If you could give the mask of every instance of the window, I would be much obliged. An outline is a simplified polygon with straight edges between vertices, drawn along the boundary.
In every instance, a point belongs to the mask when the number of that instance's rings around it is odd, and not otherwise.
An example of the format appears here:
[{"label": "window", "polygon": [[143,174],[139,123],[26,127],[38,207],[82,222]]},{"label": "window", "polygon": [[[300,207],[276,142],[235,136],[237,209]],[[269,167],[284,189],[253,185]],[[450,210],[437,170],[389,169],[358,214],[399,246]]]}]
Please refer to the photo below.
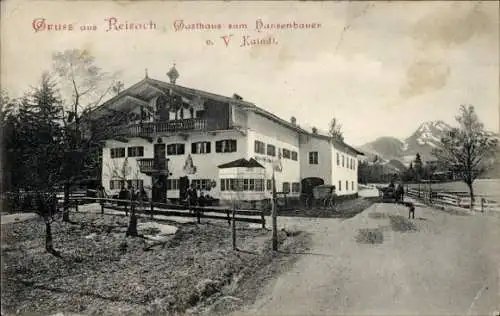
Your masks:
[{"label": "window", "polygon": [[354,181],[351,182],[351,187],[354,192]]},{"label": "window", "polygon": [[229,186],[228,190],[232,191],[236,191],[237,185],[236,179],[229,179]]},{"label": "window", "polygon": [[110,190],[114,190],[119,189],[122,187],[122,183],[125,181],[119,180],[110,180]]},{"label": "window", "polygon": [[342,189],[341,182],[339,179],[338,184],[339,184],[338,189],[340,192]]},{"label": "window", "polygon": [[318,152],[309,152],[309,164],[318,164]]},{"label": "window", "polygon": [[219,141],[216,141],[216,152],[219,153],[236,152],[237,150],[237,144],[236,140],[223,140]]},{"label": "window", "polygon": [[249,179],[249,185],[248,190],[250,191],[254,191],[255,189],[255,179]]},{"label": "window", "polygon": [[291,154],[292,160],[297,161],[298,159],[298,153],[296,151],[292,151]]},{"label": "window", "polygon": [[179,179],[167,179],[167,190],[179,190]]},{"label": "window", "polygon": [[205,112],[204,110],[200,110],[196,111],[196,118],[200,118],[200,117],[204,116]]},{"label": "window", "polygon": [[343,154],[342,156],[342,167],[344,167],[344,158],[345,158]]},{"label": "window", "polygon": [[143,157],[144,155],[144,147],[140,146],[136,146],[138,147],[128,147],[128,157]]},{"label": "window", "polygon": [[339,153],[336,153],[336,160],[338,167],[340,164],[340,157]]},{"label": "window", "polygon": [[272,180],[268,179],[267,178],[266,185],[266,190],[271,191],[272,191]]},{"label": "window", "polygon": [[300,192],[300,184],[301,183],[295,182],[293,183],[292,184],[292,192],[296,193]]},{"label": "window", "polygon": [[180,143],[176,144],[171,144],[167,145],[167,155],[184,155],[185,151],[185,145]]},{"label": "window", "polygon": [[257,191],[261,192],[264,191],[264,180],[262,179],[221,179],[221,191],[237,191],[238,187],[238,184],[242,185],[240,187],[242,191]]},{"label": "window", "polygon": [[130,179],[132,180],[127,180],[127,187],[130,188],[132,187],[136,189],[142,187],[143,185],[143,180],[137,179]]},{"label": "window", "polygon": [[268,144],[267,147],[267,155],[275,157],[276,155],[276,147],[273,145]]},{"label": "window", "polygon": [[208,188],[210,183],[210,180],[208,179],[194,179],[190,182],[195,185],[197,189],[201,189],[204,190]]},{"label": "window", "polygon": [[111,148],[110,152],[111,158],[120,158],[125,157],[125,148]]},{"label": "window", "polygon": [[289,159],[291,158],[291,154],[290,150],[286,149],[283,149],[282,151],[282,155],[284,159]]},{"label": "window", "polygon": [[348,181],[346,181],[346,191],[347,191],[349,186],[348,185]]},{"label": "window", "polygon": [[255,140],[254,147],[255,153],[261,154],[265,154],[266,152],[266,146],[263,142]]},{"label": "window", "polygon": [[283,182],[283,192],[290,192],[290,183],[288,182]]},{"label": "window", "polygon": [[264,180],[262,179],[256,179],[255,182],[255,191],[259,191],[260,192],[264,191]]},{"label": "window", "polygon": [[191,144],[191,153],[194,154],[206,154],[211,152],[211,142],[195,142]]}]

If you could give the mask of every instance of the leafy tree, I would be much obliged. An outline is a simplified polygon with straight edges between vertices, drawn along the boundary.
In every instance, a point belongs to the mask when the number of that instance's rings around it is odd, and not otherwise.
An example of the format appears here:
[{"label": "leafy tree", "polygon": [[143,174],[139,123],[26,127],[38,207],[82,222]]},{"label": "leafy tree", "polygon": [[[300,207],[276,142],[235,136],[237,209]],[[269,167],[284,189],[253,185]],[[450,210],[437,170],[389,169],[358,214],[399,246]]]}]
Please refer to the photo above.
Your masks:
[{"label": "leafy tree", "polygon": [[342,127],[341,125],[336,118],[332,118],[332,119],[329,124],[329,136],[334,140],[341,141],[339,142],[344,142],[344,140],[343,133],[341,129]]},{"label": "leafy tree", "polygon": [[452,128],[448,135],[441,139],[441,146],[433,150],[433,154],[441,164],[456,171],[459,178],[468,185],[471,202],[471,207],[474,200],[474,195],[473,184],[476,178],[482,174],[490,167],[487,163],[487,159],[493,156],[498,150],[498,137],[484,129],[484,125],[480,121],[472,105],[461,105],[458,116],[456,118],[459,127]]}]

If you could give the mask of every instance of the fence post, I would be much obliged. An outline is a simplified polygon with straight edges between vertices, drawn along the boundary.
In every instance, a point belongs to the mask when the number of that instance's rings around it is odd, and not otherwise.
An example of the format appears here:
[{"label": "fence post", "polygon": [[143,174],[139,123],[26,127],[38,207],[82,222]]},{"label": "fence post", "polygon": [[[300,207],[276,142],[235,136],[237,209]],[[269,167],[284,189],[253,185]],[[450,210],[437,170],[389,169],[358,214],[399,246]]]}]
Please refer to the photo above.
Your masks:
[{"label": "fence post", "polygon": [[197,219],[197,223],[200,224],[201,222],[201,213],[199,208],[194,209],[196,210]]},{"label": "fence post", "polygon": [[265,229],[265,221],[264,212],[261,212],[262,227],[262,229]]},{"label": "fence post", "polygon": [[104,201],[102,200],[100,201],[101,209],[101,215],[104,215]]},{"label": "fence post", "polygon": [[226,212],[228,220],[228,225],[231,225],[231,220],[230,213],[229,209],[227,210],[226,211]]},{"label": "fence post", "polygon": [[232,244],[233,250],[235,250],[237,249],[236,244],[236,228],[235,213],[235,208],[233,208],[232,215]]},{"label": "fence post", "polygon": [[78,207],[79,203],[78,205],[78,200],[74,200],[75,204],[75,211],[78,212]]},{"label": "fence post", "polygon": [[483,198],[481,198],[481,212],[484,212],[484,205],[485,199]]},{"label": "fence post", "polygon": [[150,209],[151,213],[150,214],[150,218],[153,219],[154,209],[153,201],[151,199],[150,205]]}]

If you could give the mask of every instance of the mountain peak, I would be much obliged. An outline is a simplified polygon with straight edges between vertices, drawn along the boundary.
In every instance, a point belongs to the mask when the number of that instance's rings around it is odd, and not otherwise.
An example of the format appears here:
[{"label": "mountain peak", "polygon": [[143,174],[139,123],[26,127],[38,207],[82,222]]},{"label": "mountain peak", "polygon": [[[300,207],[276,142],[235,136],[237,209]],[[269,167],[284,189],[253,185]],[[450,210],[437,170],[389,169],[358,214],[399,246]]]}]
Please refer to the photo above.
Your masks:
[{"label": "mountain peak", "polygon": [[419,127],[416,132],[429,132],[433,130],[446,131],[451,129],[451,126],[441,120],[436,120],[438,121],[429,121],[422,123]]},{"label": "mountain peak", "polygon": [[410,161],[414,159],[416,153],[419,153],[424,161],[434,160],[432,153],[433,148],[441,147],[441,139],[452,127],[440,119],[435,121],[428,121],[423,123],[408,137],[402,140],[397,139],[393,137],[380,137],[375,140],[358,148],[371,156],[377,156],[397,167],[401,167],[393,162],[397,161],[402,161],[404,165],[409,165]]}]

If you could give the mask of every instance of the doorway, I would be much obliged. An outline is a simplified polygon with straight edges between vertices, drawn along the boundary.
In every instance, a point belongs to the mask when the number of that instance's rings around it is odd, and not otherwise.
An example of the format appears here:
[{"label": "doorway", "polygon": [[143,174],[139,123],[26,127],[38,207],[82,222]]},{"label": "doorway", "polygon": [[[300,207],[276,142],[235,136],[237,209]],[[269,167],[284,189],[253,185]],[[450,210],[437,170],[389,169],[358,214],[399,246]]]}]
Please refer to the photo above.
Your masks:
[{"label": "doorway", "polygon": [[179,178],[179,198],[181,201],[185,200],[187,196],[187,190],[189,187],[189,180],[187,176],[184,176]]}]

